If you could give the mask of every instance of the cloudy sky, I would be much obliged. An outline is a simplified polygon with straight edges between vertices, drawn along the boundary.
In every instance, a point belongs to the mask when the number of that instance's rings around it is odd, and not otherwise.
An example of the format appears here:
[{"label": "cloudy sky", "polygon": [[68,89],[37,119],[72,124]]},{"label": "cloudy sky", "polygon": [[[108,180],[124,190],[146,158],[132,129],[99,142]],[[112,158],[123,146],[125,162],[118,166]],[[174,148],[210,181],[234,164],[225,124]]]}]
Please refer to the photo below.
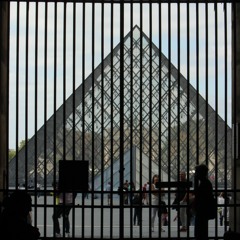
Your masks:
[{"label": "cloudy sky", "polygon": [[[92,71],[92,59],[94,59],[94,68],[101,62],[102,56],[107,56],[111,50],[111,38],[115,47],[120,41],[120,5],[103,4],[86,4],[79,3],[74,6],[71,2],[67,4],[61,3],[38,3],[38,7],[35,3],[21,3],[11,2],[10,19],[10,95],[9,104],[10,112],[9,147],[16,149],[16,143],[26,138],[25,131],[26,121],[28,126],[27,138],[33,137],[36,121],[38,130],[44,123],[44,118],[48,119],[53,114],[54,106],[54,64],[56,60],[57,96],[57,108],[61,106],[63,102],[73,91],[74,78],[76,89]],[[150,37],[150,25],[152,29],[152,40],[158,47],[161,42],[162,53],[177,67],[178,63],[178,43],[180,43],[180,71],[196,88],[197,70],[197,62],[199,62],[199,92],[206,99],[206,74],[208,77],[209,103],[215,110],[216,106],[221,117],[225,120],[225,105],[227,112],[228,123],[231,127],[231,4],[227,5],[226,12],[226,26],[224,12],[222,3],[217,5],[217,10],[214,10],[214,4],[199,4],[197,9],[196,4],[190,4],[188,13],[186,4],[181,4],[178,12],[178,4],[143,4],[141,9],[140,4],[124,4],[124,35],[128,33],[134,25],[142,26],[143,32]],[[74,55],[73,40],[75,36],[75,71],[73,74],[73,63]],[[46,95],[47,116],[44,116],[44,109],[45,97]],[[187,64],[188,56],[187,45],[189,44],[189,70]],[[95,36],[94,41],[94,53],[92,47],[93,31]],[[196,57],[197,43],[199,47],[199,58]],[[19,128],[18,139],[16,137],[16,124]],[[64,90],[64,68],[66,79],[65,93]],[[34,116],[37,105],[37,122]],[[178,38],[178,26],[180,26],[180,38]],[[102,35],[103,34],[104,48],[102,51]],[[53,40],[56,32],[56,46]],[[112,36],[111,29],[112,23],[114,31]],[[189,26],[189,39],[187,32],[187,26]],[[208,48],[208,54],[206,57],[206,44]],[[27,22],[27,6],[29,17]],[[85,36],[84,47],[82,37]],[[37,88],[37,104],[35,100]],[[208,62],[206,73],[206,58]],[[208,26],[208,31],[206,31],[206,22]],[[28,110],[26,119],[26,105]],[[224,86],[227,79],[227,88]],[[19,120],[16,121],[17,112]],[[64,43],[64,35],[67,36]],[[169,46],[171,50],[171,56],[169,52]],[[224,98],[227,91],[227,99]],[[64,25],[64,15],[66,20]],[[197,18],[199,19],[197,28]],[[161,34],[158,33],[161,28]],[[54,55],[56,49],[56,58]]]}]

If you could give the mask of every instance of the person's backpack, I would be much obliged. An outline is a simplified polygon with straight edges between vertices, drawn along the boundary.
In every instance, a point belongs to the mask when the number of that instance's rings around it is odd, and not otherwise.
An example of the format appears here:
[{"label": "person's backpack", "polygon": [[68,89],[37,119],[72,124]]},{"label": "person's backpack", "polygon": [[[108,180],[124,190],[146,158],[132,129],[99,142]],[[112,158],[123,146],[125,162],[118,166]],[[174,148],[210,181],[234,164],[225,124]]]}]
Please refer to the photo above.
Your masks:
[{"label": "person's backpack", "polygon": [[168,212],[165,201],[160,201],[160,206],[158,210],[158,217],[161,217],[161,214],[167,214]]},{"label": "person's backpack", "polygon": [[135,194],[132,200],[132,204],[136,204],[134,205],[140,204],[140,198],[139,194]]},{"label": "person's backpack", "polygon": [[209,204],[207,214],[208,220],[214,219],[217,218],[217,200],[213,195],[212,197],[209,201]]}]

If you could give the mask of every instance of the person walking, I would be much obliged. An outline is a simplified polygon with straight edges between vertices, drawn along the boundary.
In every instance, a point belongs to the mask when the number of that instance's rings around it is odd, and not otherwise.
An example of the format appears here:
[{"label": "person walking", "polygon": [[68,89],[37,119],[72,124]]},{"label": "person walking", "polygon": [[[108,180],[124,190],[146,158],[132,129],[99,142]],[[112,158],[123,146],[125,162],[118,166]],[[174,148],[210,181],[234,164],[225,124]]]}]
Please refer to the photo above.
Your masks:
[{"label": "person walking", "polygon": [[147,184],[145,183],[142,188],[142,193],[143,197],[142,195],[143,199],[143,203],[146,204],[147,204],[146,201],[146,197],[147,193],[146,192],[146,188]]},{"label": "person walking", "polygon": [[208,240],[208,222],[209,218],[208,214],[212,211],[210,202],[212,201],[213,197],[213,188],[211,183],[209,179],[208,178],[208,168],[206,165],[202,164],[197,166],[196,165],[195,174],[195,226],[195,236],[196,240]]},{"label": "person walking", "polygon": [[225,193],[221,192],[218,197],[217,199],[218,203],[218,208],[219,220],[220,226],[223,226],[223,217],[224,219],[223,214],[223,210],[224,206],[223,206],[225,201],[223,197],[223,194]]},{"label": "person walking", "polygon": [[229,208],[230,200],[231,200],[230,196],[229,196],[223,192],[221,193],[223,194],[221,194],[224,200],[223,203],[224,205],[222,209],[222,214],[224,221],[224,225],[229,226]]},{"label": "person walking", "polygon": [[128,190],[129,184],[128,180],[126,180],[123,185],[123,189],[124,193],[123,194],[124,204],[127,205],[128,205]]},{"label": "person walking", "polygon": [[139,227],[142,221],[142,208],[141,204],[142,201],[140,193],[140,190],[138,190],[138,191],[134,193],[132,201],[132,203],[134,207],[134,211],[133,224],[136,225],[136,220]]},{"label": "person walking", "polygon": [[111,182],[108,182],[107,187],[106,185],[106,190],[108,193],[107,192],[108,201],[108,205],[111,205],[112,201],[112,198],[111,193],[112,187]]},{"label": "person walking", "polygon": [[[177,212],[177,216],[179,221],[179,225],[181,225],[180,232],[186,232],[187,230],[187,196],[187,188],[184,186],[180,185],[177,190],[173,204],[173,210],[174,208]],[[181,171],[179,175],[179,181],[182,183],[187,182],[186,176],[186,172],[185,171]]]},{"label": "person walking", "polygon": [[129,204],[131,204],[134,194],[135,188],[135,186],[134,182],[130,182],[128,186],[128,192]]},{"label": "person walking", "polygon": [[[154,232],[154,226],[156,215],[158,214],[161,198],[161,194],[156,184],[159,182],[159,175],[155,174],[152,179],[151,188],[151,197],[152,213],[151,222],[152,228],[152,232]],[[162,228],[162,221],[160,220],[160,224],[161,230],[163,233],[164,231]],[[160,218],[161,219],[161,216],[159,216],[159,220]]]},{"label": "person walking", "polygon": [[149,193],[150,188],[150,184],[148,181],[146,184],[146,205],[149,205],[149,201],[150,191]]},{"label": "person walking", "polygon": [[65,235],[66,237],[70,237],[70,227],[69,214],[73,206],[74,200],[76,196],[76,194],[71,192],[58,192],[58,186],[56,186],[56,197],[55,202],[56,200],[56,205],[54,209],[54,212],[52,217],[54,226],[55,236],[58,237],[62,237],[60,227],[58,218],[63,217],[63,223],[64,229],[66,234]]}]

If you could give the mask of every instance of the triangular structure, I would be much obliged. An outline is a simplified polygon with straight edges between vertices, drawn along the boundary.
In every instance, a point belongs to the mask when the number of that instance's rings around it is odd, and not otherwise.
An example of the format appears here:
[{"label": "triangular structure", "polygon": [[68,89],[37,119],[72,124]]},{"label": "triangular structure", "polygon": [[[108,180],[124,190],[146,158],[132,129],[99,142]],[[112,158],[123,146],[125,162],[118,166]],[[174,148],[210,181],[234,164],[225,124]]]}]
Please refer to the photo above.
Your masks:
[{"label": "triangular structure", "polygon": [[[26,170],[29,179],[34,179],[38,182],[45,182],[51,184],[58,166],[58,161],[62,159],[71,160],[90,160],[90,170],[95,172],[89,176],[102,174],[116,159],[120,159],[120,144],[124,141],[124,152],[136,145],[144,156],[148,156],[149,165],[154,162],[161,169],[168,174],[168,179],[178,179],[178,169],[193,170],[197,163],[205,162],[207,157],[210,173],[214,176],[216,165],[218,181],[224,182],[226,170],[231,181],[231,130],[225,123],[179,72],[139,28],[135,26],[132,31],[125,36],[123,45],[117,45],[114,49],[84,82],[64,103],[35,135],[30,139],[26,145],[9,164],[9,179],[10,185],[15,185],[17,175],[20,183],[25,177]],[[123,46],[124,60],[124,116],[120,116],[120,76],[121,46]],[[124,120],[124,139],[120,142],[120,119]],[[152,176],[146,176],[149,180]]]},{"label": "triangular structure", "polygon": [[[145,183],[149,182],[149,175],[153,176],[155,174],[159,174],[159,167],[156,162],[152,162],[151,173],[149,174],[149,157],[140,151],[139,147],[133,146],[132,148],[126,151],[123,157],[124,165],[124,180],[128,180],[128,182],[133,182],[136,188],[136,189],[140,189]],[[119,181],[120,177],[120,160],[116,159],[111,166],[107,167],[103,172],[103,178],[101,174],[98,174],[94,179],[94,189],[98,191],[105,191],[108,182],[111,182],[111,185],[114,190],[117,190],[120,185]],[[161,181],[168,181],[168,175],[165,171],[161,170]],[[102,180],[103,179],[103,183]]]}]

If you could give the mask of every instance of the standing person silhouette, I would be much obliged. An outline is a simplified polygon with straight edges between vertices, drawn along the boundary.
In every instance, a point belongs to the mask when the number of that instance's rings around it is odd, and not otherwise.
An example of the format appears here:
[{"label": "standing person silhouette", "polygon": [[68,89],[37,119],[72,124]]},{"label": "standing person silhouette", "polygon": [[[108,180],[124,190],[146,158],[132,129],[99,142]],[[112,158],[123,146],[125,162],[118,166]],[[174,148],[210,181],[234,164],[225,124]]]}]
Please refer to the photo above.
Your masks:
[{"label": "standing person silhouette", "polygon": [[148,181],[146,184],[146,204],[149,205],[149,200],[150,194],[149,189],[150,191],[150,185]]},{"label": "standing person silhouette", "polygon": [[60,229],[59,218],[62,217],[64,218],[64,226],[63,232],[65,229],[66,237],[70,237],[70,227],[69,214],[72,208],[74,203],[74,199],[75,199],[77,194],[76,193],[68,192],[59,192],[58,186],[58,182],[55,187],[56,195],[56,205],[54,209],[54,212],[52,216],[53,221],[54,225],[55,235],[57,237],[62,237]]},{"label": "standing person silhouette", "polygon": [[223,206],[225,201],[223,196],[224,194],[225,193],[221,192],[218,197],[217,200],[218,198],[218,206],[219,204],[218,210],[219,218],[220,226],[223,226],[223,217],[224,219],[223,212],[224,206]]},{"label": "standing person silhouette", "polygon": [[[187,203],[188,195],[186,186],[181,186],[181,184],[178,188],[178,190],[175,195],[175,198],[173,204],[174,205],[173,208],[174,209],[177,211],[177,218],[178,216],[179,223],[182,227],[181,226],[180,232],[186,232],[187,230]],[[186,173],[185,171],[180,171],[179,177],[179,181],[182,182],[187,182]]]},{"label": "standing person silhouette", "polygon": [[196,165],[195,174],[195,209],[196,213],[195,218],[195,234],[196,240],[207,240],[208,238],[208,219],[209,221],[208,214],[209,210],[208,207],[213,195],[213,190],[212,185],[208,178],[208,168],[206,165],[202,164],[197,166]]},{"label": "standing person silhouette", "polygon": [[108,201],[108,205],[111,205],[112,201],[112,194],[111,196],[112,187],[111,182],[108,182],[107,186],[106,187],[106,191],[108,191],[107,196]]},{"label": "standing person silhouette", "polygon": [[32,200],[30,195],[25,191],[21,190],[17,190],[4,200],[4,208],[0,216],[0,235],[6,239],[13,240],[35,240],[39,239],[40,235],[39,229],[31,225],[30,212],[31,212]]},{"label": "standing person silhouette", "polygon": [[[151,199],[152,211],[151,223],[152,225],[152,232],[154,232],[154,224],[156,216],[158,213],[160,205],[161,198],[161,194],[159,190],[156,185],[159,181],[159,175],[155,174],[152,179],[151,190],[152,197]],[[161,231],[164,232],[164,230],[162,228],[162,222],[160,219]],[[161,213],[159,217],[161,220]]]},{"label": "standing person silhouette", "polygon": [[142,221],[142,208],[141,204],[142,200],[141,197],[140,190],[137,190],[137,192],[133,194],[132,205],[133,203],[134,209],[134,213],[133,224],[136,225],[136,222],[138,226],[140,226]]}]

